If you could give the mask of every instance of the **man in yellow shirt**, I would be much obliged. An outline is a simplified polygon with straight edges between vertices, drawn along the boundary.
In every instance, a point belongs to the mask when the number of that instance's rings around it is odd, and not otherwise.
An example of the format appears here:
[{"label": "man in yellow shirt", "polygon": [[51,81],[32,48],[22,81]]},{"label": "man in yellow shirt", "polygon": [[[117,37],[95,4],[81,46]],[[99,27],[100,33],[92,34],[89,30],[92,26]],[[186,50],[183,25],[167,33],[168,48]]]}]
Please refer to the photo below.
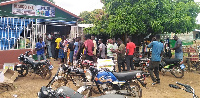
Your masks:
[{"label": "man in yellow shirt", "polygon": [[55,55],[55,59],[56,61],[58,57],[59,47],[60,43],[62,40],[60,35],[59,34],[56,40],[55,39],[56,45]]}]

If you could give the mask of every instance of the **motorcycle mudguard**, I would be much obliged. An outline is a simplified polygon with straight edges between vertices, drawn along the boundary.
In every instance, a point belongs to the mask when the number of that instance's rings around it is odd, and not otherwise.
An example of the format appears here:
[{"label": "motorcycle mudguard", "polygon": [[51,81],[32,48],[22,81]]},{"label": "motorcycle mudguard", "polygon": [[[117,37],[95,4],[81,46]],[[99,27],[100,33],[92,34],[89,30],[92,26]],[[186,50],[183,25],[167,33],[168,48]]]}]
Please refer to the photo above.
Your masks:
[{"label": "motorcycle mudguard", "polygon": [[39,93],[38,91],[38,97],[41,98],[48,98],[48,91],[47,93],[48,87],[47,89],[44,85],[43,88],[42,86]]},{"label": "motorcycle mudguard", "polygon": [[57,93],[60,89],[61,90],[63,94],[71,98],[83,98],[83,95],[82,95],[76,91],[75,91],[72,89],[68,87],[64,86],[61,87],[56,90]]},{"label": "motorcycle mudguard", "polygon": [[22,71],[17,69],[17,68],[21,68],[22,67],[23,68],[27,66],[25,65],[19,64],[15,66],[14,69],[16,71]]}]

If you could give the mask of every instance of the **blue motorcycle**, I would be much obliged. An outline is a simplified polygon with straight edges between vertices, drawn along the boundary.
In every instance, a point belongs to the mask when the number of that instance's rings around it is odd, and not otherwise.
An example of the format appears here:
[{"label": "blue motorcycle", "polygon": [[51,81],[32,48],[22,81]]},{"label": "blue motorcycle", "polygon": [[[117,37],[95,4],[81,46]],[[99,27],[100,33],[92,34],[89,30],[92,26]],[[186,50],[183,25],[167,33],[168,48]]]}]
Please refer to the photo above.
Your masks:
[{"label": "blue motorcycle", "polygon": [[142,90],[139,84],[139,83],[144,87],[146,87],[145,79],[149,74],[142,71],[134,71],[122,72],[118,73],[116,72],[112,72],[106,69],[103,69],[100,71],[97,69],[93,67],[90,67],[88,71],[85,73],[86,77],[89,81],[90,82],[96,84],[98,91],[95,91],[93,88],[93,84],[85,83],[87,84],[81,87],[77,90],[79,93],[84,94],[85,91],[90,97],[92,95],[92,91],[96,92],[100,92],[102,94],[119,94],[129,96],[137,97],[141,98],[142,96]]}]

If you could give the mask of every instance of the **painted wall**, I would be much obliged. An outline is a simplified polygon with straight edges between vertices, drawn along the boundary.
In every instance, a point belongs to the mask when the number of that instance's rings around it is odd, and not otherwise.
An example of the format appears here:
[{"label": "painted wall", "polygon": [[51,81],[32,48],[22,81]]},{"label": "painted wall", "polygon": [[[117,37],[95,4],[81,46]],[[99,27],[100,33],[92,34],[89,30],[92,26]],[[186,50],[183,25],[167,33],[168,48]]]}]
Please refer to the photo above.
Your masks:
[{"label": "painted wall", "polygon": [[0,69],[4,68],[3,67],[3,64],[6,63],[18,63],[19,61],[18,62],[18,57],[20,54],[24,54],[26,51],[30,51],[32,49],[21,49],[19,50],[12,50],[0,51]]}]

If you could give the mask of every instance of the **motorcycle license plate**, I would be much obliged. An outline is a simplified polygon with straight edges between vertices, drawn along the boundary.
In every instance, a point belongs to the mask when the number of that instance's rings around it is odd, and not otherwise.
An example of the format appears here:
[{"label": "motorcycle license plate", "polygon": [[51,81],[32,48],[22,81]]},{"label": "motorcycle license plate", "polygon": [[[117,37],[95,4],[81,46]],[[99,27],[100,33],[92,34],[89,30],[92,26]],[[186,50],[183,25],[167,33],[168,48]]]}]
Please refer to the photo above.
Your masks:
[{"label": "motorcycle license plate", "polygon": [[49,71],[50,70],[54,68],[53,65],[50,65],[49,67]]},{"label": "motorcycle license plate", "polygon": [[181,69],[184,69],[186,67],[184,66],[186,65],[182,64],[180,65]]}]

